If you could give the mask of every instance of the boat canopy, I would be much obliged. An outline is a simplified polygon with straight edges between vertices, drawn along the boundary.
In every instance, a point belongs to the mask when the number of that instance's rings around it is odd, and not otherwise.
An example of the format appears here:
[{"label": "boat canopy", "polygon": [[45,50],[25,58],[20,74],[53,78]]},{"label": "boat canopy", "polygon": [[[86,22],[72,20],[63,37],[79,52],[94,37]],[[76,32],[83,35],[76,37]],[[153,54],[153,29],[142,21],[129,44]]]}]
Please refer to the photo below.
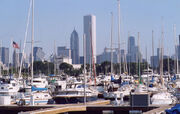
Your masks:
[{"label": "boat canopy", "polygon": [[180,104],[176,104],[175,106],[170,109],[165,110],[166,112],[166,114],[180,114]]},{"label": "boat canopy", "polygon": [[34,86],[32,86],[31,89],[33,91],[47,91],[47,88],[38,88]]}]

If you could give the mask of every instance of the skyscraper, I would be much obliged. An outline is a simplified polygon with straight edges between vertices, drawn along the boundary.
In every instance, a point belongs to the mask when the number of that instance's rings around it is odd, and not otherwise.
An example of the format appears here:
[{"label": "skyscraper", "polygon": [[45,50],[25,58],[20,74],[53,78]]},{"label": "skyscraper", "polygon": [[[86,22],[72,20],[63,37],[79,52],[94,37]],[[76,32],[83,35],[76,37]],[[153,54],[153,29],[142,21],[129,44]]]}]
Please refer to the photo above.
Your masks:
[{"label": "skyscraper", "polygon": [[66,58],[70,58],[71,60],[71,50],[65,47],[66,46],[60,46],[62,47],[57,47],[57,55],[62,58],[65,57]]},{"label": "skyscraper", "polygon": [[[96,62],[96,17],[93,15],[88,15],[84,16],[84,34],[86,38],[86,63],[92,63],[92,60],[94,59],[95,64]],[[93,59],[92,58],[93,55]]]},{"label": "skyscraper", "polygon": [[78,34],[75,29],[74,30],[71,35],[70,44],[71,53],[72,63],[75,64],[79,64],[79,39]]},{"label": "skyscraper", "polygon": [[140,51],[139,48],[139,47],[135,45],[135,37],[134,36],[130,36],[128,39],[128,49],[127,58],[127,62],[137,62],[139,56],[141,59],[142,55]]},{"label": "skyscraper", "polygon": [[4,63],[7,67],[9,63],[9,49],[10,48],[2,47],[0,49],[1,54],[0,52],[1,60],[3,63],[3,65]]},{"label": "skyscraper", "polygon": [[34,47],[33,51],[34,61],[40,61],[44,60],[45,53],[44,53],[42,48],[40,47]]},{"label": "skyscraper", "polygon": [[16,53],[16,49],[14,49],[13,56],[13,67],[17,68],[18,66],[19,68],[19,56],[17,52]]},{"label": "skyscraper", "polygon": [[135,38],[132,36],[130,36],[128,42],[128,53],[132,53],[134,51],[135,43]]}]

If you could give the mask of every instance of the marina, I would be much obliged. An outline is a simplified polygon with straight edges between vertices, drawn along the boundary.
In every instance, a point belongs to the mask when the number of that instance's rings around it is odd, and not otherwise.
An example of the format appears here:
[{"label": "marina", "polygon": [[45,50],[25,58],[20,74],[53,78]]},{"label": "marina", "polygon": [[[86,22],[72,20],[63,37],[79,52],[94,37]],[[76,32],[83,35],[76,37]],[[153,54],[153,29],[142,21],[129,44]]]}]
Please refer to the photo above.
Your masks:
[{"label": "marina", "polygon": [[[122,13],[121,9],[125,9],[127,2],[118,0],[103,2],[112,3],[106,6],[111,6],[111,10],[116,9],[115,13],[111,12],[109,18],[103,18],[106,23],[110,22],[108,27],[102,29],[109,28],[110,33],[97,31],[98,34],[104,34],[104,38],[101,42],[98,38],[97,49],[96,48],[96,16],[92,14],[84,15],[83,20],[83,27],[82,38],[79,42],[79,37],[75,27],[70,37],[70,47],[59,45],[66,41],[59,39],[50,45],[53,40],[52,35],[43,36],[42,34],[54,32],[58,31],[53,29],[53,32],[49,29],[50,22],[58,27],[63,26],[61,34],[65,34],[67,25],[61,24],[59,26],[53,17],[45,15],[50,20],[42,25],[47,27],[39,27],[39,23],[44,22],[38,20],[41,14],[39,10],[43,6],[35,7],[42,3],[35,0],[30,0],[25,4],[27,16],[23,45],[22,45],[11,39],[10,45],[10,49],[3,47],[0,40],[0,114],[180,114],[180,75],[179,71],[180,47],[180,35],[178,36],[176,32],[176,24],[173,25],[172,36],[166,36],[170,30],[166,30],[169,26],[166,27],[162,16],[161,22],[160,30],[156,30],[161,38],[155,39],[154,29],[145,44],[143,32],[136,32],[137,39],[128,31],[128,36],[124,37],[124,27],[122,27],[124,15],[128,17],[127,15]],[[108,36],[108,41],[106,40],[109,46],[104,48],[103,54],[97,54],[95,50],[100,49],[99,45],[104,45],[103,40]],[[56,3],[67,3],[64,1],[57,0],[56,2],[52,1],[57,8],[59,8]],[[37,42],[38,36],[43,41],[48,41],[48,44]],[[154,49],[157,42],[160,44],[157,46],[157,56],[154,55]],[[174,39],[174,43],[170,43],[165,37],[169,37]],[[43,52],[42,44],[46,46],[48,52]],[[63,16],[68,16],[64,14],[57,19],[62,19]],[[45,29],[48,29],[48,32],[41,32]],[[41,37],[48,37],[49,38],[45,40]],[[81,43],[82,53],[79,49]],[[97,8],[102,8],[101,3]],[[5,36],[0,33],[0,38]],[[9,31],[7,37],[11,36]],[[175,52],[170,48],[174,47]],[[121,2],[123,7],[119,7]],[[140,26],[137,24],[136,29]],[[24,20],[20,23],[25,23]],[[84,4],[80,6],[85,7]],[[142,9],[138,11],[144,11]],[[46,14],[44,11],[42,14]],[[46,13],[49,15],[52,13]],[[107,12],[102,14],[107,14]],[[98,20],[98,25],[100,21]],[[129,25],[124,25],[128,27]]]}]

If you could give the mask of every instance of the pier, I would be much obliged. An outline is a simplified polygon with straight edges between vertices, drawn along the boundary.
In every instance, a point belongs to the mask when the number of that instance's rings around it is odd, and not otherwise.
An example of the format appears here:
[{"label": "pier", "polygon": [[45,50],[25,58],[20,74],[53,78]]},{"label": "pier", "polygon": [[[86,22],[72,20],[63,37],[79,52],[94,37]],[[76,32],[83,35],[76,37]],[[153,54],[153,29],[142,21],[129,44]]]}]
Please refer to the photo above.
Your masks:
[{"label": "pier", "polygon": [[[0,114],[53,114],[69,112],[85,112],[86,110],[86,106],[82,103],[78,103],[80,104],[60,104],[46,105],[42,105],[28,106],[24,105],[26,106],[10,105],[0,105]],[[99,101],[87,102],[87,106],[90,105],[88,106],[99,105],[97,106],[102,105],[106,105],[110,104],[110,100],[97,100]]]},{"label": "pier", "polygon": [[106,112],[109,112],[113,114],[117,114],[121,113],[125,114],[129,114],[129,111],[139,111],[143,113],[144,114],[158,114],[162,112],[164,112],[164,110],[172,107],[174,105],[158,106],[140,107],[122,106],[114,106],[110,105],[110,101],[108,100],[98,100],[100,101],[89,102],[85,105],[81,103],[79,104],[67,104],[63,105],[59,104],[60,105],[56,105],[34,106],[18,106],[14,105],[10,106],[0,106],[0,109],[2,109],[5,111],[3,112],[1,111],[0,113],[13,114],[11,113],[25,114],[61,114],[65,113],[72,114],[76,113],[81,114],[102,114]]},{"label": "pier", "polygon": [[170,108],[174,106],[175,105],[166,105],[164,106],[160,106],[160,107],[149,111],[144,113],[145,114],[160,114],[164,112],[165,110]]}]

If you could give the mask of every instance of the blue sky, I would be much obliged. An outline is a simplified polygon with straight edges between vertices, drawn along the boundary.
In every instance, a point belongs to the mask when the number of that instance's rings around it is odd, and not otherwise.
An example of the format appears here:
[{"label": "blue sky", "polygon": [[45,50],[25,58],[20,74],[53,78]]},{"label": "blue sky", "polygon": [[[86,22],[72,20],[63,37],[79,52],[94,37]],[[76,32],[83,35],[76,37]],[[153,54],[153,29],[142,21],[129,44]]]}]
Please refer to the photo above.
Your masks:
[{"label": "blue sky", "polygon": [[[117,40],[117,33],[118,29],[117,22],[117,0],[35,0],[35,40],[40,42],[34,45],[43,47],[44,51],[49,55],[53,52],[54,45],[54,41],[56,42],[56,46],[70,46],[70,35],[74,28],[76,29],[79,35],[80,41],[80,55],[82,55],[82,45],[83,23],[83,16],[89,14],[94,14],[97,20],[96,24],[97,26],[97,54],[101,54],[105,46],[108,47],[110,46],[110,37],[111,17],[110,12],[114,12],[114,42],[118,41]],[[174,51],[173,24],[176,24],[177,30],[177,36],[180,32],[180,14],[179,16],[180,8],[180,0],[121,0],[121,42],[127,43],[128,31],[130,31],[130,35],[137,37],[137,32],[140,32],[140,43],[141,51],[145,54],[145,48],[148,47],[148,55],[151,55],[151,31],[154,30],[155,48],[159,47],[159,40],[161,36],[161,17],[163,16],[164,29],[165,35],[165,39],[164,43],[165,47],[165,53],[169,52],[172,55]],[[17,42],[23,41],[24,37],[29,5],[29,0],[0,0],[0,39],[5,47],[9,47],[11,39]],[[28,31],[28,41],[30,41],[30,37],[31,31]],[[27,50],[31,49],[30,48],[30,44],[27,44]],[[126,44],[121,47],[126,49]]]}]

